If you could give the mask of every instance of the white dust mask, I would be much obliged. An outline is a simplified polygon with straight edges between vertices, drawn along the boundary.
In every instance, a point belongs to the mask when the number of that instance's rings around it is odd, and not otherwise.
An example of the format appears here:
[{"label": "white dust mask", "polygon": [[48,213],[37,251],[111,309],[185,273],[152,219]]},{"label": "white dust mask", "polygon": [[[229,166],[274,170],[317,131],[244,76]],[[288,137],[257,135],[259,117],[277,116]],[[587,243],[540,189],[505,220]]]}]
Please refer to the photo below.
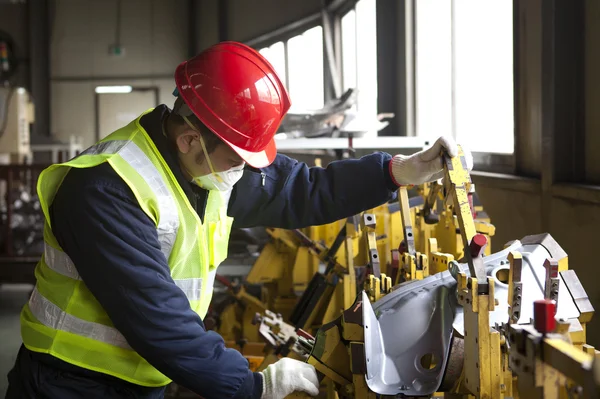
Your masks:
[{"label": "white dust mask", "polygon": [[221,172],[214,172],[208,175],[198,177],[194,178],[195,183],[199,186],[207,190],[229,191],[232,190],[234,185],[240,180],[243,175],[244,165]]},{"label": "white dust mask", "polygon": [[[232,190],[234,185],[240,180],[243,174],[245,164],[244,163],[239,166],[221,172],[217,172],[216,173],[211,161],[201,134],[199,134],[199,138],[205,158],[211,171],[210,174],[193,178],[193,182],[202,188],[209,190],[215,190],[224,192]],[[188,124],[193,128],[193,126],[185,116],[184,118]]]}]

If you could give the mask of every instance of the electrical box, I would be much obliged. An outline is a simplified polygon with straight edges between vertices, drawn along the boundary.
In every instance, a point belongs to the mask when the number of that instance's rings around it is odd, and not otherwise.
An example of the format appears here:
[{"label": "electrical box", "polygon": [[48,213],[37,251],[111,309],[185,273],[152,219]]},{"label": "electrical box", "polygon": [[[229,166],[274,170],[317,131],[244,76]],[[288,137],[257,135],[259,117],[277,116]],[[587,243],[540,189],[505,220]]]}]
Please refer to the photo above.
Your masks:
[{"label": "electrical box", "polygon": [[0,88],[0,154],[10,158],[11,163],[23,163],[27,158],[31,159],[30,134],[30,124],[34,122],[34,113],[33,106],[28,93],[25,88]]}]

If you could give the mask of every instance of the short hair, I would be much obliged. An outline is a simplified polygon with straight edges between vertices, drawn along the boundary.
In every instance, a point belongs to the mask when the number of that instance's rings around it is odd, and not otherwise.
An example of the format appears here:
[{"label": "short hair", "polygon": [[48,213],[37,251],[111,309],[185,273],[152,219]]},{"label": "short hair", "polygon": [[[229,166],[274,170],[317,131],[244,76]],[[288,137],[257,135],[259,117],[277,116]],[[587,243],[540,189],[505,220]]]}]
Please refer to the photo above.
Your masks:
[{"label": "short hair", "polygon": [[224,144],[224,142],[195,116],[184,101],[181,96],[178,96],[173,107],[173,111],[170,116],[171,120],[178,125],[185,125],[187,124],[183,116],[185,116],[193,126],[201,134],[208,153],[212,153],[220,144]]}]

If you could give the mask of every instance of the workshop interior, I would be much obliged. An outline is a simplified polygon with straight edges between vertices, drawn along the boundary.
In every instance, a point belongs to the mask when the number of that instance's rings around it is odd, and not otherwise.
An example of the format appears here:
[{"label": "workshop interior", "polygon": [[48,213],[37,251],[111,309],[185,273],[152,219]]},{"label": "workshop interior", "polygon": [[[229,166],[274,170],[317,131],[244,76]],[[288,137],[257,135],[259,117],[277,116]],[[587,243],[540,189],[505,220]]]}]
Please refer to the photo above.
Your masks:
[{"label": "workshop interior", "polygon": [[[271,63],[290,94],[292,106],[275,135],[278,151],[316,168],[378,151],[409,155],[431,146],[438,136],[452,136],[460,146],[456,158],[442,153],[444,178],[420,185],[399,187],[396,200],[330,224],[290,230],[266,227],[232,229],[226,258],[217,269],[212,302],[203,324],[222,335],[228,347],[240,351],[255,372],[286,356],[314,365],[321,385],[320,399],[421,398],[600,398],[600,302],[598,237],[600,225],[600,1],[522,0],[168,0],[0,0],[0,398],[7,391],[7,377],[22,343],[19,316],[35,285],[35,269],[44,251],[44,219],[37,189],[37,177],[51,164],[65,162],[153,107],[173,104],[174,70],[180,62],[221,41],[238,41],[256,49]],[[165,393],[167,398],[196,398],[192,392],[172,382]],[[467,170],[464,149],[473,152],[474,168]]]}]

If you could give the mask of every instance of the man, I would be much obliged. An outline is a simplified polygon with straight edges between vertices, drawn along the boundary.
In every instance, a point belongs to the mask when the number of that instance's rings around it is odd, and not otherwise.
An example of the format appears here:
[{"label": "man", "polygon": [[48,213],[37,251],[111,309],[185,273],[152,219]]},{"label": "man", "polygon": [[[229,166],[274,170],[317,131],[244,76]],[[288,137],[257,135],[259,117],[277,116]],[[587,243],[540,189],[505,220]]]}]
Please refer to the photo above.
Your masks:
[{"label": "man", "polygon": [[441,138],[430,149],[408,157],[377,153],[355,160],[334,162],[325,169],[313,168],[277,153],[273,137],[290,104],[287,92],[271,65],[256,51],[240,43],[224,42],[212,47],[176,68],[176,101],[172,111],[163,105],[145,113],[69,162],[48,167],[39,178],[38,191],[45,216],[45,252],[36,270],[37,285],[21,314],[23,343],[15,365],[9,376],[8,398],[160,398],[171,380],[206,398],[247,398],[280,399],[295,391],[318,394],[318,380],[313,366],[284,358],[260,373],[253,373],[239,352],[225,348],[222,337],[205,329],[202,321],[210,302],[216,268],[226,256],[230,228],[258,225],[291,228],[328,223],[374,207],[391,199],[400,184],[418,184],[441,177],[440,151],[456,156],[457,146],[451,139]]}]

